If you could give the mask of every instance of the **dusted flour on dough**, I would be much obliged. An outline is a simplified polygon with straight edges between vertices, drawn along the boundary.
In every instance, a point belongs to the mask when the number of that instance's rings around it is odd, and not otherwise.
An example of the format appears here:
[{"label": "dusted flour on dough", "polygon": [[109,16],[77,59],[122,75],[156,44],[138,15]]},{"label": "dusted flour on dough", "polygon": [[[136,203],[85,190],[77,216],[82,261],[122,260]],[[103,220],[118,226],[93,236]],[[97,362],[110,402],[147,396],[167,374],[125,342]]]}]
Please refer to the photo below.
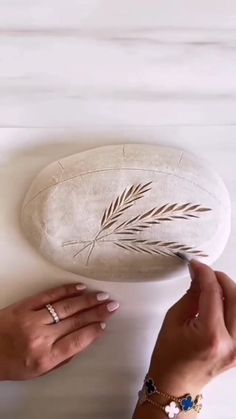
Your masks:
[{"label": "dusted flour on dough", "polygon": [[222,180],[204,163],[194,156],[180,150],[156,146],[129,144],[102,147],[76,154],[50,164],[35,178],[24,200],[21,217],[23,230],[30,241],[46,258],[66,270],[96,279],[112,281],[142,281],[166,279],[184,275],[187,269],[175,253],[182,252],[210,263],[218,257],[223,250],[230,232],[230,200]]}]

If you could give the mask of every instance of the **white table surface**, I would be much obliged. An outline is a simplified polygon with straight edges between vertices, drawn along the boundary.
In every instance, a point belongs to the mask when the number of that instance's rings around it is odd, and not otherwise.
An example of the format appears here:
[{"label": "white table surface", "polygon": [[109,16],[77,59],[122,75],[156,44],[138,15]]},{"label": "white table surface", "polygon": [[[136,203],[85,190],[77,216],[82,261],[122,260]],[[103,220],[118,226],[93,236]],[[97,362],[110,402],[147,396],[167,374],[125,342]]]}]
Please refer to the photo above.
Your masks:
[{"label": "white table surface", "polygon": [[[194,152],[207,160],[223,177],[232,199],[232,233],[224,253],[214,266],[236,278],[235,256],[236,234],[236,76],[236,2],[231,0],[164,0],[40,0],[0,0],[0,267],[0,303],[2,307],[36,291],[65,282],[79,281],[75,275],[66,273],[44,261],[24,240],[19,227],[18,216],[22,199],[34,175],[48,163],[60,157],[99,145],[129,142],[141,142],[170,145]],[[85,281],[91,287],[107,290],[122,303],[120,312],[108,327],[106,338],[74,362],[50,375],[31,382],[0,384],[0,419],[130,419],[137,392],[147,367],[154,342],[166,310],[189,286],[189,278],[154,284],[125,284]],[[235,419],[235,372],[231,371],[214,382],[206,391],[205,407],[201,418]]]}]

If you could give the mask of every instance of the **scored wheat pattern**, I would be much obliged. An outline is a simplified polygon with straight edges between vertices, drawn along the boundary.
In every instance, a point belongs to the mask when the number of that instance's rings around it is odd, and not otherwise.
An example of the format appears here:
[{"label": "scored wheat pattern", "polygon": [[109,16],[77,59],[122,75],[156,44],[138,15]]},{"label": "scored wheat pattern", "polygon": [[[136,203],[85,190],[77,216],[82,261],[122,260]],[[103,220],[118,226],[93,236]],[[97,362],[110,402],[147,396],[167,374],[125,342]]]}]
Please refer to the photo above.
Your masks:
[{"label": "scored wheat pattern", "polygon": [[125,211],[129,209],[136,201],[144,197],[145,193],[149,191],[151,188],[150,186],[152,182],[150,182],[143,185],[139,184],[137,186],[133,185],[129,189],[125,189],[121,195],[116,198],[104,212],[101,222],[101,228],[100,232],[101,232],[111,227]]},{"label": "scored wheat pattern", "polygon": [[197,250],[190,246],[186,246],[176,242],[167,242],[146,240],[130,239],[120,239],[113,243],[117,246],[126,250],[130,250],[138,252],[147,253],[153,255],[157,254],[157,255],[177,257],[176,253],[179,252],[190,253],[194,255],[204,257],[208,255],[199,250]]},{"label": "scored wheat pattern", "polygon": [[104,211],[102,216],[99,230],[95,237],[91,240],[85,241],[71,240],[63,243],[62,246],[70,246],[83,244],[82,248],[77,251],[72,257],[76,257],[85,250],[89,249],[87,260],[87,264],[97,242],[110,243],[115,245],[124,250],[129,251],[154,255],[178,257],[177,252],[189,253],[193,255],[202,257],[207,256],[204,252],[191,246],[176,242],[151,241],[144,238],[142,239],[134,237],[139,233],[164,222],[171,222],[175,220],[186,220],[198,218],[205,212],[211,211],[210,208],[204,207],[199,204],[187,203],[181,203],[166,204],[159,207],[155,207],[143,213],[123,221],[119,219],[126,213],[126,211],[130,208],[140,199],[144,198],[145,194],[151,190],[152,181],[147,183],[135,185],[125,189]]},{"label": "scored wheat pattern", "polygon": [[116,227],[114,231],[117,234],[128,234],[141,231],[150,227],[153,225],[158,224],[165,221],[172,221],[176,219],[182,219],[199,218],[200,213],[203,212],[209,211],[209,208],[205,208],[198,205],[194,205],[190,203],[182,204],[174,203],[176,204],[166,204],[159,208],[154,208],[148,211],[141,215],[136,216],[129,220],[123,222]]}]

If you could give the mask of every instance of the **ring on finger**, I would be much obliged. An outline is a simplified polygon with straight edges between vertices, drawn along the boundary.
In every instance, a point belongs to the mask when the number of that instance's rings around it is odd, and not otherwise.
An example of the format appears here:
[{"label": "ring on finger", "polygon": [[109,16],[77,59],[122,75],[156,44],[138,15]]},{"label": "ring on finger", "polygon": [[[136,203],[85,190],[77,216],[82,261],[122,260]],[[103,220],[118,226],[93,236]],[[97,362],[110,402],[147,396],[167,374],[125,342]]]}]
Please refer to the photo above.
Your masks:
[{"label": "ring on finger", "polygon": [[46,306],[45,306],[49,313],[53,319],[53,323],[57,324],[58,322],[59,324],[60,320],[59,316],[54,307],[50,304],[46,304]]}]

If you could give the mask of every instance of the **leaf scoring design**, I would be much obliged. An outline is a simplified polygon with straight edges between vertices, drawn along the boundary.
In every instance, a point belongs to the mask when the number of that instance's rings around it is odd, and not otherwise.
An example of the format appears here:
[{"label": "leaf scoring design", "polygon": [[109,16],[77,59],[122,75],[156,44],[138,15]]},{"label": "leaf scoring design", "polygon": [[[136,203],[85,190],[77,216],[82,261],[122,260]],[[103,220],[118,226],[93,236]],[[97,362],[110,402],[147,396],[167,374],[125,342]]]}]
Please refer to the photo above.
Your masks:
[{"label": "leaf scoring design", "polygon": [[203,207],[200,205],[194,205],[190,203],[182,204],[175,203],[173,204],[166,204],[159,208],[154,208],[144,213],[118,225],[114,231],[117,234],[125,234],[129,233],[131,234],[136,231],[142,231],[143,229],[151,227],[151,225],[155,224],[159,224],[165,221],[172,221],[175,219],[180,219],[199,218],[201,212],[206,212],[212,210],[209,208]]},{"label": "leaf scoring design", "polygon": [[114,220],[116,221],[118,218],[138,200],[144,197],[145,193],[149,191],[151,188],[150,186],[152,182],[149,182],[145,184],[132,185],[129,189],[125,189],[120,196],[117,197],[104,212],[102,217],[101,224],[101,231],[109,228],[113,224],[109,224]]},{"label": "leaf scoring design", "polygon": [[193,247],[184,245],[180,243],[174,242],[151,241],[147,240],[129,239],[120,239],[114,242],[115,245],[124,249],[125,250],[132,250],[141,253],[148,253],[152,255],[158,254],[163,256],[176,257],[176,254],[181,251],[185,253],[192,254],[196,256],[207,257],[205,253],[200,250],[196,249]]},{"label": "leaf scoring design", "polygon": [[[153,226],[165,222],[170,222],[176,220],[186,220],[194,218],[198,218],[205,212],[211,211],[211,208],[204,207],[199,204],[187,203],[167,203],[159,207],[155,207],[143,213],[126,220],[115,226],[119,219],[127,210],[133,206],[135,202],[144,197],[147,192],[151,190],[152,181],[144,184],[140,183],[127,188],[113,201],[110,204],[104,211],[102,216],[100,228],[96,236],[91,240],[86,241],[72,240],[62,243],[62,246],[74,246],[83,243],[83,247],[72,256],[76,257],[81,253],[88,248],[89,252],[87,264],[96,243],[109,241],[123,250],[152,255],[156,255],[172,257],[177,257],[178,252],[188,253],[196,256],[207,257],[205,253],[191,246],[179,243],[174,241],[170,242],[165,242],[157,240],[148,240],[144,238],[137,238],[137,234]],[[114,235],[112,240],[106,240],[106,236]],[[106,230],[110,229],[114,224],[114,228],[107,232]],[[105,230],[106,232],[102,235]]]}]

